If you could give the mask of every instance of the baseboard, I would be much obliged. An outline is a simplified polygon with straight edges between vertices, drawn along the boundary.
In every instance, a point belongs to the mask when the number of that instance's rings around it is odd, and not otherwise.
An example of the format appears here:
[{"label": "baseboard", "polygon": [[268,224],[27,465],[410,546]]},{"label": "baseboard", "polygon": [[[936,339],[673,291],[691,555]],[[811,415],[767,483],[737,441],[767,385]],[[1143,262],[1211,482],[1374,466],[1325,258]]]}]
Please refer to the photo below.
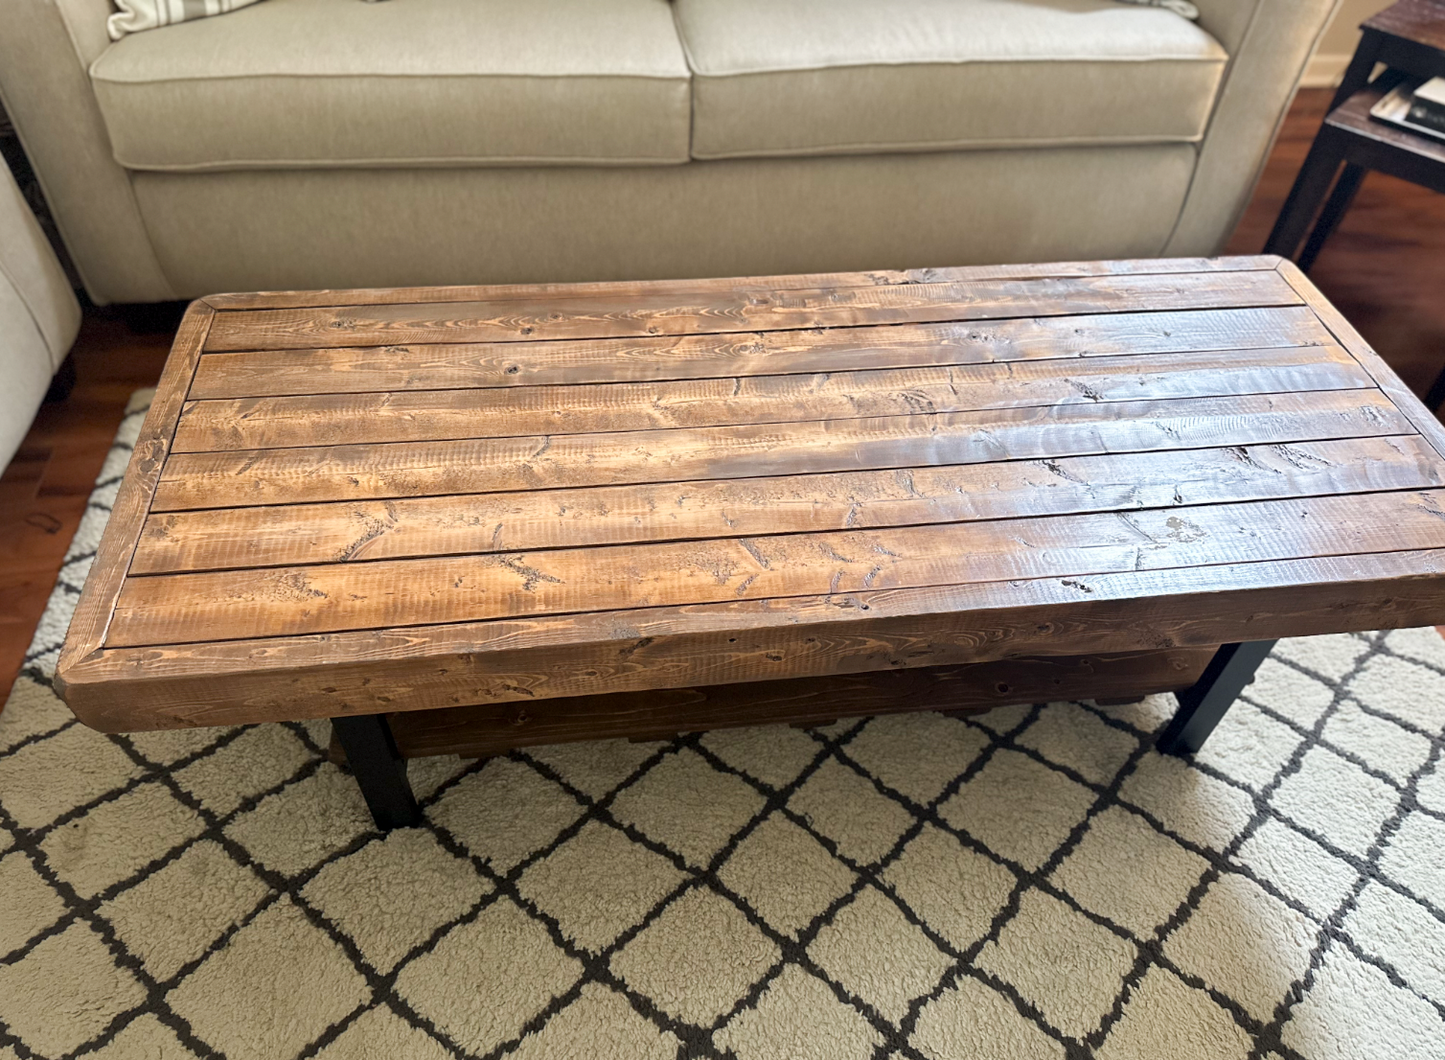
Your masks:
[{"label": "baseboard", "polygon": [[1301,81],[1301,87],[1310,88],[1333,88],[1338,86],[1352,56],[1347,53],[1332,54],[1328,53],[1317,53],[1310,60]]}]

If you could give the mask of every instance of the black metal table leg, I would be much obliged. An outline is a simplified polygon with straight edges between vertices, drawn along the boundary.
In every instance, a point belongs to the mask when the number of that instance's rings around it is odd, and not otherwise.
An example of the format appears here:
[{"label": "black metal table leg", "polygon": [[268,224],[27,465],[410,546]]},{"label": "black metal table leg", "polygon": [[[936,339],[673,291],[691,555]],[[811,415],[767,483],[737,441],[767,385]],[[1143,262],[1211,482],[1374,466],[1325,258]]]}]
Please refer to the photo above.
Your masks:
[{"label": "black metal table leg", "polygon": [[1258,667],[1278,641],[1266,640],[1222,645],[1194,685],[1176,695],[1180,708],[1158,738],[1156,746],[1160,752],[1176,754],[1197,752],[1244,688],[1251,683]]},{"label": "black metal table leg", "polygon": [[332,725],[345,751],[348,763],[357,780],[377,827],[383,830],[417,824],[420,818],[419,809],[407,777],[405,760],[401,756],[385,716],[376,714],[332,718]]},{"label": "black metal table leg", "polygon": [[1318,211],[1326,199],[1344,158],[1341,135],[1327,125],[1320,130],[1288,195],[1264,248],[1264,253],[1292,259]]},{"label": "black metal table leg", "polygon": [[1325,243],[1348,211],[1367,172],[1364,167],[1351,163],[1346,163],[1309,236],[1297,262],[1301,271],[1308,273]]},{"label": "black metal table leg", "polygon": [[1427,394],[1423,400],[1427,408],[1434,412],[1438,412],[1441,406],[1445,401],[1445,369],[1441,369]]}]

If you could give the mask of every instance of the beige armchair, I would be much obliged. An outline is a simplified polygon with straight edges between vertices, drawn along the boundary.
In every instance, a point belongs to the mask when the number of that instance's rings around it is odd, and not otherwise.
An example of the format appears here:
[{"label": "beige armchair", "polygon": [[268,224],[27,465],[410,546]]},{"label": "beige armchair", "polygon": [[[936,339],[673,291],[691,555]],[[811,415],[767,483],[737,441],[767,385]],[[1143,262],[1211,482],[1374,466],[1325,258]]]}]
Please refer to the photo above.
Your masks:
[{"label": "beige armchair", "polygon": [[80,307],[65,275],[10,173],[0,164],[0,382],[0,470],[9,462],[70,348],[79,327]]},{"label": "beige armchair", "polygon": [[1203,0],[1197,25],[1161,9],[1097,0],[426,0],[376,5],[349,0],[269,0],[230,14],[108,41],[109,0],[0,0],[0,91],[37,169],[73,257],[95,301],[156,301],[226,290],[687,276],[1218,252],[1241,212],[1334,0]]}]

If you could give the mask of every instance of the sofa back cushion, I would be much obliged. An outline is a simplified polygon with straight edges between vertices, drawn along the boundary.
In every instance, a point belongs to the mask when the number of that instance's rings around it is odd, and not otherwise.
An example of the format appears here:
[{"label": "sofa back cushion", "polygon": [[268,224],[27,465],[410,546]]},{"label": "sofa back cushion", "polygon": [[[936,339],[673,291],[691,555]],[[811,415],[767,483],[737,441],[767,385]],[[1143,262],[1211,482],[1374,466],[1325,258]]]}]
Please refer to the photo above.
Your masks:
[{"label": "sofa back cushion", "polygon": [[553,164],[647,165],[688,161],[690,77],[667,0],[409,0],[375,4],[353,0],[267,0],[223,18],[183,22],[161,32],[135,34],[115,43],[91,65],[91,78],[117,161],[131,169],[175,171],[275,168]]},{"label": "sofa back cushion", "polygon": [[1191,142],[1202,136],[1228,56],[1209,34],[1172,11],[1099,0],[674,0],[678,26],[694,77],[693,157],[706,159],[778,155],[809,155],[1059,145]]}]

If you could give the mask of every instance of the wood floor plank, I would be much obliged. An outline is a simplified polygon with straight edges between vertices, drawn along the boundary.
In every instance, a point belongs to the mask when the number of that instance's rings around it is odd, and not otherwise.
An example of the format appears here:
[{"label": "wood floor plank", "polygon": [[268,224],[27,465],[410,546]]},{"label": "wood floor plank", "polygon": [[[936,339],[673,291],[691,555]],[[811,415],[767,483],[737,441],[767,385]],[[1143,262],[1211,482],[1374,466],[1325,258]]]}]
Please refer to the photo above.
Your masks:
[{"label": "wood floor plank", "polygon": [[702,541],[138,577],[125,581],[105,644],[120,647],[462,622],[537,614],[602,611],[971,583],[1072,577],[1131,571],[1445,547],[1445,489],[1170,509]]},{"label": "wood floor plank", "polygon": [[880,471],[550,491],[160,513],[151,514],[132,563],[132,575],[555,548],[774,533],[834,530],[1177,506],[1442,486],[1445,480],[1427,442],[1415,435],[1301,443]]},{"label": "wood floor plank", "polygon": [[202,356],[189,395],[191,399],[248,397],[729,377],[1131,354],[1190,352],[1330,344],[1334,338],[1307,307],[1278,307],[1016,318],[979,322],[921,323],[819,330],[518,343],[447,343],[214,353]]},{"label": "wood floor plank", "polygon": [[945,465],[1130,452],[1280,443],[1415,433],[1404,418],[1378,390],[1361,390],[1147,402],[1103,402],[964,413],[584,435],[172,454],[157,486],[151,511],[488,492]]},{"label": "wood floor plank", "polygon": [[1063,404],[1372,388],[1375,383],[1343,348],[1330,346],[1047,361],[646,383],[622,383],[191,401],[183,409],[172,448],[175,453],[535,435],[558,435],[863,418]]},{"label": "wood floor plank", "polygon": [[279,349],[414,343],[505,341],[729,333],[930,321],[1071,315],[1089,313],[1300,305],[1303,299],[1275,272],[1208,272],[1026,280],[982,280],[965,282],[806,289],[771,292],[707,292],[702,299],[645,288],[631,296],[581,292],[540,301],[530,297],[499,301],[357,306],[307,309],[262,309],[219,312],[208,338],[207,350]]}]

